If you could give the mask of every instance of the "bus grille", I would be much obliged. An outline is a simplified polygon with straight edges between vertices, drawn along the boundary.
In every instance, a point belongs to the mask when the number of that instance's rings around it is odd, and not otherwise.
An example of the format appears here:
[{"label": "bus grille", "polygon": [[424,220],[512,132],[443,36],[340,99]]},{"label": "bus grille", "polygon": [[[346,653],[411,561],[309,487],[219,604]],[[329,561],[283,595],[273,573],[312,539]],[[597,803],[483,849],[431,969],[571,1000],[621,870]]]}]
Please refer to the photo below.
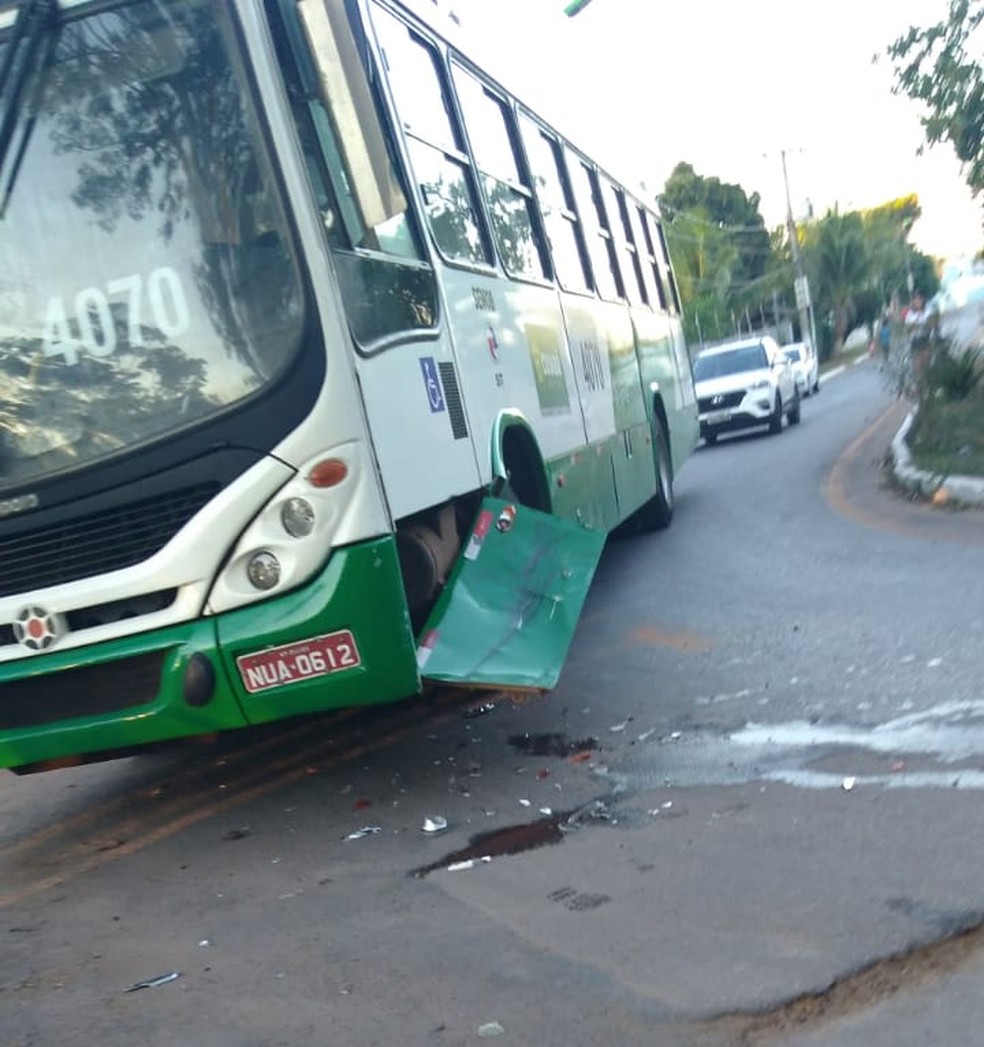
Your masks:
[{"label": "bus grille", "polygon": [[63,720],[117,712],[153,701],[159,693],[165,652],[155,651],[122,659],[0,683],[0,730],[17,730],[54,723]]},{"label": "bus grille", "polygon": [[216,483],[206,483],[96,513],[0,540],[0,597],[73,581],[128,567],[148,559],[166,544],[220,489]]}]

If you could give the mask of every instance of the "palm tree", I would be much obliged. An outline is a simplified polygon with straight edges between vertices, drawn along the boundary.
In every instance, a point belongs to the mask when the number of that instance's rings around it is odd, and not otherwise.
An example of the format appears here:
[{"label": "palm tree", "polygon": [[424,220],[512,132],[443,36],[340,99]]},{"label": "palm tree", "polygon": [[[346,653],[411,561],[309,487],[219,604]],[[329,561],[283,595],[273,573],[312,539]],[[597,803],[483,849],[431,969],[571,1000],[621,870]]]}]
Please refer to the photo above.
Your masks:
[{"label": "palm tree", "polygon": [[709,337],[719,337],[726,332],[726,318],[730,315],[733,272],[738,260],[738,254],[733,241],[710,216],[705,207],[697,206],[676,214],[666,228],[667,241],[683,306],[686,333],[690,342]]},{"label": "palm tree", "polygon": [[855,318],[857,297],[867,288],[871,271],[871,260],[861,215],[857,211],[842,215],[835,208],[806,230],[803,252],[811,273],[811,281],[819,308],[831,315],[834,338],[833,354],[839,353]]}]

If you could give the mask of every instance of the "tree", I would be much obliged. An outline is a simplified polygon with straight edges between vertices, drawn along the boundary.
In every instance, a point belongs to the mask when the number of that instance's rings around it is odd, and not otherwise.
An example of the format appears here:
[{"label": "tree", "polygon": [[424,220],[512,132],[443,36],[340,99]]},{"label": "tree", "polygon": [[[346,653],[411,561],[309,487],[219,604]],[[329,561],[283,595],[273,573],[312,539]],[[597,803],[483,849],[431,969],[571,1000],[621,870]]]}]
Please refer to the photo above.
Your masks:
[{"label": "tree", "polygon": [[741,186],[697,174],[690,163],[677,163],[658,200],[665,220],[668,244],[680,286],[688,338],[703,340],[720,338],[734,332],[735,320],[749,310],[760,315],[765,304],[773,321],[773,293],[791,282],[779,278],[780,265],[775,258],[775,245],[758,210],[759,194],[747,195]]},{"label": "tree", "polygon": [[709,222],[716,225],[732,237],[735,253],[732,275],[734,285],[751,284],[765,273],[770,253],[769,234],[759,210],[760,195],[753,192],[749,197],[739,185],[721,182],[717,177],[700,176],[689,163],[682,162],[677,164],[667,181],[659,202],[662,212],[670,222],[682,211],[698,212]]},{"label": "tree", "polygon": [[729,332],[731,306],[729,298],[737,256],[732,240],[710,218],[705,208],[696,207],[678,212],[666,226],[667,243],[684,309],[685,332],[690,342],[721,338]]},{"label": "tree", "polygon": [[819,312],[829,315],[833,332],[833,354],[839,352],[856,316],[858,298],[868,283],[871,272],[871,261],[863,222],[859,212],[851,212],[842,216],[836,208],[827,213],[822,219],[804,230],[804,255],[817,302]]},{"label": "tree", "polygon": [[895,77],[894,93],[903,93],[925,106],[928,114],[921,118],[928,143],[950,142],[963,166],[965,178],[974,196],[984,190],[984,74],[979,57],[984,49],[984,0],[950,0],[948,19],[925,28],[911,27],[888,47],[887,54],[892,59]]},{"label": "tree", "polygon": [[863,321],[874,321],[892,300],[907,298],[909,291],[909,283],[914,281],[913,264],[913,249],[907,240],[910,229],[921,214],[918,198],[912,194],[861,212],[861,216],[869,246],[872,287],[869,308],[860,310],[859,318]]},{"label": "tree", "polygon": [[849,330],[856,324],[874,324],[892,300],[903,302],[908,299],[910,287],[930,298],[940,286],[933,259],[914,249],[907,239],[912,226],[921,213],[917,195],[910,194],[866,211],[854,211],[844,214],[835,209],[827,213],[820,221],[799,227],[797,231],[810,280],[821,339],[821,356],[828,356],[839,351]]}]

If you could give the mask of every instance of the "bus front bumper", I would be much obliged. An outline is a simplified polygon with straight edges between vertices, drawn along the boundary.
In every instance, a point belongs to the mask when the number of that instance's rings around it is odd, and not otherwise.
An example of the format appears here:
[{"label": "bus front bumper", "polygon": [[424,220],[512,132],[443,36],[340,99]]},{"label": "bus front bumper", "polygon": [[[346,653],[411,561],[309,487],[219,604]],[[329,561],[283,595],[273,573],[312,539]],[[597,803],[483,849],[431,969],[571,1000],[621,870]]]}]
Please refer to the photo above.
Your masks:
[{"label": "bus front bumper", "polygon": [[232,612],[87,647],[47,653],[0,665],[0,767],[50,766],[99,753],[127,752],[168,740],[206,734],[306,713],[394,700],[417,692],[420,683],[393,537],[387,537],[336,550],[321,574],[302,589]]}]

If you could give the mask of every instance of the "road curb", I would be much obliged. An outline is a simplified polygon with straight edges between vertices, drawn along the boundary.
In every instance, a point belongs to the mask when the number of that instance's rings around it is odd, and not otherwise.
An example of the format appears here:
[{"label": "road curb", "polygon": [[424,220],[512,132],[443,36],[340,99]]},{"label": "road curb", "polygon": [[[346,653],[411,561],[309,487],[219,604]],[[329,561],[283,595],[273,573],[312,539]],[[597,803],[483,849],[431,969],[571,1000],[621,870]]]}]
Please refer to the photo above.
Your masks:
[{"label": "road curb", "polygon": [[[940,504],[955,504],[973,507],[984,507],[984,479],[962,475],[948,475],[931,473],[914,466],[906,438],[917,416],[917,408],[913,406],[890,444],[893,472],[897,481],[903,488]],[[848,365],[843,364],[821,375],[822,383],[844,372]],[[853,366],[868,362],[869,356],[861,355],[853,362]]]},{"label": "road curb", "polygon": [[891,443],[893,471],[897,481],[906,489],[942,504],[953,503],[971,506],[984,506],[984,480],[971,476],[937,474],[918,469],[912,463],[912,457],[906,440],[917,415],[915,406],[907,415]]}]

